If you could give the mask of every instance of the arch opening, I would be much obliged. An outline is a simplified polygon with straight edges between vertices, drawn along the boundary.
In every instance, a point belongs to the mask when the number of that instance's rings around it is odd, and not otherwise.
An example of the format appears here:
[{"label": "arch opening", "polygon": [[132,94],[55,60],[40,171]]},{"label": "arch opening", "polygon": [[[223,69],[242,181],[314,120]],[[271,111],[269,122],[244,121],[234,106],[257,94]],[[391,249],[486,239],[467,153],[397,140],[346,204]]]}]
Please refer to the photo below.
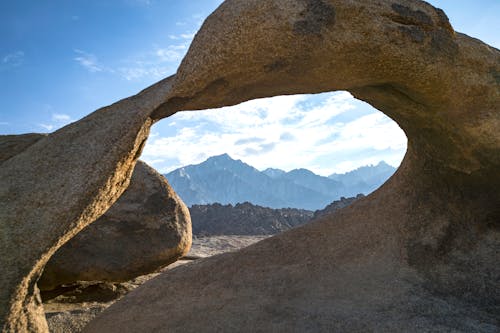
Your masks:
[{"label": "arch opening", "polygon": [[287,171],[300,168],[307,168],[319,175],[326,176],[348,172],[360,167],[383,161],[395,167],[399,166],[406,151],[406,136],[396,123],[386,115],[366,103],[355,98],[345,91],[327,93],[279,96],[248,101],[234,106],[198,111],[181,111],[155,124],[141,157],[161,172],[166,173],[183,166],[200,163],[210,157],[226,153],[251,165],[260,170],[275,168]]},{"label": "arch opening", "polygon": [[[207,110],[179,112],[153,126],[152,132],[141,158],[164,174],[174,189],[191,209],[194,236],[226,234],[274,234],[286,230],[295,223],[273,228],[247,218],[248,228],[240,221],[241,217],[262,209],[269,209],[268,214],[275,214],[280,209],[293,208],[287,213],[290,221],[300,215],[301,224],[354,202],[356,197],[370,194],[382,185],[395,171],[401,162],[406,151],[406,136],[396,123],[379,111],[345,91],[327,93],[278,96],[249,101],[233,106]],[[225,216],[229,221],[220,220]]]}]

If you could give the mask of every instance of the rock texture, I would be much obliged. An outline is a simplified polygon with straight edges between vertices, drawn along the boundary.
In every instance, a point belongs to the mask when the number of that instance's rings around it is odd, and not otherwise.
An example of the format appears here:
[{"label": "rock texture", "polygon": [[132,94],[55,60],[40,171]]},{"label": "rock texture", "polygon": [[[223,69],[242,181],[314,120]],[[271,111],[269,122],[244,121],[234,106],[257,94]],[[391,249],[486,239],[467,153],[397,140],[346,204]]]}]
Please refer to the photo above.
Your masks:
[{"label": "rock texture", "polygon": [[163,176],[140,160],[136,165],[128,188],[114,205],[102,216],[61,247],[48,262],[38,283],[39,290],[49,290],[61,285],[69,284],[79,281],[126,281],[138,276],[150,273],[173,262],[188,252],[191,244],[191,222],[188,209],[169,185]]},{"label": "rock texture", "polygon": [[46,134],[30,133],[29,134],[17,135],[0,135],[0,163],[18,154],[26,149],[38,141],[46,136]]},{"label": "rock texture", "polygon": [[175,78],[171,98],[151,115],[155,118],[166,116],[170,108],[203,109],[233,104],[254,98],[285,94],[346,90],[390,116],[403,128],[408,138],[408,151],[402,164],[394,176],[378,190],[335,214],[260,242],[239,252],[217,256],[177,268],[146,283],[106,310],[87,326],[86,332],[117,332],[130,331],[153,332],[426,332],[494,332],[500,330],[499,311],[500,299],[498,253],[500,242],[500,86],[500,51],[479,41],[454,31],[444,12],[418,0],[269,0],[227,0],[207,19],[195,38]]},{"label": "rock texture", "polygon": [[207,205],[194,205],[188,209],[192,217],[193,227],[193,234],[197,236],[224,235],[271,235],[285,231],[309,221],[313,217],[313,212],[305,210],[289,208],[281,209],[273,209],[254,205],[248,202],[243,203],[239,203],[234,206],[217,204]]},{"label": "rock texture", "polygon": [[55,290],[42,292],[43,303],[50,333],[80,333],[86,325],[98,314],[122,297],[142,284],[164,272],[180,265],[189,264],[194,260],[222,253],[231,252],[250,245],[270,236],[212,236],[195,238],[188,256],[189,260],[179,260],[157,272],[139,277],[127,282],[115,283],[101,282],[97,283],[89,282],[81,282],[77,284]]},{"label": "rock texture", "polygon": [[41,292],[48,325],[50,333],[80,333],[86,325],[98,314],[125,295],[147,281],[157,276],[163,272],[174,268],[180,265],[191,264],[193,260],[227,252],[231,252],[250,245],[270,236],[213,236],[207,237],[194,238],[192,247],[189,253],[190,260],[179,260],[157,272],[139,277],[130,281],[117,283],[101,282],[97,283],[91,282],[83,282],[70,286],[50,291]]},{"label": "rock texture", "polygon": [[[140,160],[136,165],[128,188],[114,205],[94,223],[86,228],[57,251],[45,267],[43,274],[38,282],[38,287],[42,290],[50,290],[65,284],[71,284],[77,281],[126,281],[138,276],[150,273],[171,263],[188,252],[191,244],[191,223],[188,209],[170,186],[163,176]],[[0,163],[20,153],[48,135],[44,134],[31,133],[22,135],[10,135],[0,136]]]},{"label": "rock texture", "polygon": [[324,209],[318,210],[315,211],[312,218],[317,219],[322,217],[331,215],[335,212],[348,206],[352,204],[356,201],[364,196],[363,194],[359,194],[355,197],[348,197],[350,198],[341,197],[340,200],[335,201],[326,206]]},{"label": "rock texture", "polygon": [[101,313],[105,305],[96,305],[94,306],[88,306],[87,308],[71,310],[62,312],[47,313],[47,322],[51,333],[80,333],[88,322],[95,318],[97,314]]},{"label": "rock texture", "polygon": [[88,224],[94,221],[113,204],[127,187],[136,161],[141,152],[153,121],[149,115],[165,101],[171,88],[172,78],[167,78],[136,95],[99,110],[82,119],[46,136],[0,164],[0,266],[2,270],[0,277],[0,331],[5,332],[47,332],[47,327],[36,284],[46,262],[57,249]]}]

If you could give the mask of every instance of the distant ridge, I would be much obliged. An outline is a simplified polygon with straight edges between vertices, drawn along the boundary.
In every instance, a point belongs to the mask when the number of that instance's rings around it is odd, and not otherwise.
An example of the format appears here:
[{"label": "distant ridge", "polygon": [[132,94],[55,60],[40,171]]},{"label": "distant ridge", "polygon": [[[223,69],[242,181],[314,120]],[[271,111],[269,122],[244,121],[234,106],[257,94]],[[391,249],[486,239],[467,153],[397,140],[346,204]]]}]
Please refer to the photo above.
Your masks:
[{"label": "distant ridge", "polygon": [[321,210],[314,211],[291,208],[274,209],[251,204],[247,202],[234,205],[222,205],[218,203],[206,205],[193,205],[189,209],[191,215],[193,236],[203,236],[236,235],[273,235],[290,229],[309,222],[310,220],[333,214],[338,210],[346,207],[364,196],[360,193],[357,197],[347,198],[342,197],[340,200],[333,202]]},{"label": "distant ridge", "polygon": [[364,166],[343,174],[333,174],[327,177],[341,182],[345,185],[346,189],[344,196],[348,197],[355,196],[360,193],[366,195],[372,192],[382,185],[387,179],[393,175],[396,169],[382,160],[376,165]]},{"label": "distant ridge", "polygon": [[198,236],[227,235],[271,235],[279,233],[308,222],[314,216],[312,211],[291,208],[275,209],[259,206],[246,202],[233,205],[223,205],[216,203],[208,205],[193,205],[189,210],[191,215],[193,231],[193,235]]},{"label": "distant ridge", "polygon": [[320,176],[306,169],[296,169],[288,172],[278,169],[268,169],[261,171],[239,160],[235,160],[226,154],[211,157],[199,164],[182,167],[165,175],[171,185],[187,205],[220,203],[236,205],[238,203],[249,202],[256,205],[273,208],[294,208],[312,210],[321,209],[331,202],[342,197],[351,197],[361,193],[366,195],[376,189],[394,173],[395,169],[383,161],[376,165],[363,167],[344,174],[334,174],[328,177]]}]

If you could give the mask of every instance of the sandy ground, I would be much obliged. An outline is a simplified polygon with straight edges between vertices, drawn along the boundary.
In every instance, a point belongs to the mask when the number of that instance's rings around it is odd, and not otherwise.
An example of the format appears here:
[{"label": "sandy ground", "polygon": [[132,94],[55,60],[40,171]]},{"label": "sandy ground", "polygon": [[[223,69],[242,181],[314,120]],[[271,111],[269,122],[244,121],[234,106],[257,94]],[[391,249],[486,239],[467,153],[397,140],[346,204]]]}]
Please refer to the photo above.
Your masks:
[{"label": "sandy ground", "polygon": [[269,237],[270,236],[237,236],[239,235],[229,236],[226,235],[222,236],[214,236],[193,238],[193,242],[192,247],[187,256],[188,258],[193,257],[207,257],[222,253],[234,251],[248,246],[259,241]]},{"label": "sandy ground", "polygon": [[270,236],[242,236],[238,235],[230,236],[218,236],[194,237],[191,249],[187,256],[176,262],[163,268],[157,272],[151,274],[140,276],[130,281],[119,283],[83,282],[77,286],[68,288],[68,291],[43,303],[50,331],[54,333],[76,333],[81,331],[85,325],[97,315],[112,304],[132,290],[163,272],[170,270],[180,265],[189,264],[195,260],[227,252],[235,251],[250,245]]}]

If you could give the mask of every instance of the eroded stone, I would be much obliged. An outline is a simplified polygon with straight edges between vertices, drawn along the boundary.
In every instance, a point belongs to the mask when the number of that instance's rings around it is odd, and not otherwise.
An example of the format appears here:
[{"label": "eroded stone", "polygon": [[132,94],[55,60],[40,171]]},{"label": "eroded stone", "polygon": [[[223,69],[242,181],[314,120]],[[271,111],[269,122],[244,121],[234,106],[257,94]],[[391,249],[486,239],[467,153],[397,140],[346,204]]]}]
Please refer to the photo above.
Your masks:
[{"label": "eroded stone", "polygon": [[46,265],[38,284],[40,290],[49,290],[62,285],[74,283],[78,281],[100,281],[123,282],[139,276],[151,273],[175,261],[189,251],[191,240],[191,225],[189,212],[186,206],[173,190],[164,177],[141,160],[136,165],[128,188],[113,206],[102,216],[71,239],[54,254]]},{"label": "eroded stone", "polygon": [[47,327],[37,290],[36,283],[46,262],[57,249],[84,227],[96,219],[110,207],[126,188],[136,161],[143,147],[153,121],[150,117],[151,112],[163,102],[171,87],[171,77],[158,83],[136,95],[99,110],[80,120],[42,138],[19,153],[3,161],[0,165],[0,265],[2,272],[0,276],[0,325],[2,332],[46,332]]},{"label": "eroded stone", "polygon": [[[207,19],[195,38],[176,76],[172,91],[176,99],[170,99],[153,113],[153,117],[163,117],[165,110],[174,105],[193,110],[225,106],[255,98],[286,94],[347,90],[356,97],[369,103],[395,120],[408,136],[408,151],[397,173],[376,192],[331,216],[268,239],[239,252],[210,258],[159,276],[109,308],[86,328],[87,332],[118,332],[125,329],[149,332],[233,332],[277,331],[284,332],[380,331],[385,332],[455,331],[472,332],[499,330],[498,309],[500,302],[498,255],[500,208],[500,139],[499,86],[490,75],[500,68],[500,51],[477,40],[453,31],[447,24],[443,12],[422,1],[348,1],[336,0],[324,1],[335,8],[335,24],[324,26],[319,34],[296,34],[295,23],[302,22],[307,3],[299,0],[289,1],[227,0]],[[416,26],[423,34],[411,39],[400,32],[401,26]],[[287,66],[271,66],[278,60]]]}]

